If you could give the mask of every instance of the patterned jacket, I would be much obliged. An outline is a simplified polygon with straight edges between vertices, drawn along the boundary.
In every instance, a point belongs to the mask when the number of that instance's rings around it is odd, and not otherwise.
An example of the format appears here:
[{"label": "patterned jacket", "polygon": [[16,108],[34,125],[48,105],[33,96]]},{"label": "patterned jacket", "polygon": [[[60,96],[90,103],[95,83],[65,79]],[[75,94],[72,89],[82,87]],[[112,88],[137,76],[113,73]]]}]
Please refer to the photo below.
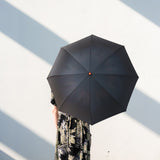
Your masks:
[{"label": "patterned jacket", "polygon": [[[55,155],[55,160],[58,160],[62,158],[60,157],[65,157],[66,155],[66,159],[71,160],[75,159],[76,156],[78,160],[86,159],[84,160],[90,160],[90,154],[91,140],[90,125],[86,122],[84,122],[81,120],[66,114],[66,113],[59,111],[58,110],[59,117],[58,115],[57,134],[56,140]],[[57,105],[55,99],[53,92],[51,92],[51,101],[50,101],[53,105]]]}]

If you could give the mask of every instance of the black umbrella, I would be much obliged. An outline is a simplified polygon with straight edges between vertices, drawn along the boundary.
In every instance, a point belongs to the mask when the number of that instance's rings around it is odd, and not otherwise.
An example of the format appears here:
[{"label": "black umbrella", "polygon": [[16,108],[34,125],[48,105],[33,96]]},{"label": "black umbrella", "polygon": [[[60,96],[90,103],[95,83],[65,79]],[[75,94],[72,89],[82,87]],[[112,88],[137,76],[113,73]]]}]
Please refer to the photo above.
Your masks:
[{"label": "black umbrella", "polygon": [[48,81],[55,98],[58,110],[66,113],[82,120],[92,125],[105,119],[115,115],[122,112],[126,111],[128,103],[136,83],[139,78],[131,62],[124,46],[99,37],[94,35],[89,36],[65,46],[61,47],[58,55],[53,65],[47,78]]}]

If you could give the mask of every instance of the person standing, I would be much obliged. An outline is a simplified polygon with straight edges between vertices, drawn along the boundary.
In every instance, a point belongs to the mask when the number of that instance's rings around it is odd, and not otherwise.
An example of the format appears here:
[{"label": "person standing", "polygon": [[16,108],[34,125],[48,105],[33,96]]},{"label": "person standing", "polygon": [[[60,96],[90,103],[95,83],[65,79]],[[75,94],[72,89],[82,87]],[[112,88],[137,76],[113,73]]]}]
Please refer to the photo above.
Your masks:
[{"label": "person standing", "polygon": [[56,126],[57,131],[56,136],[56,144],[55,149],[54,160],[90,160],[91,137],[92,135],[90,131],[90,124],[72,116],[58,110],[58,109],[54,95],[52,91],[51,92],[51,101],[50,101],[53,106],[54,107],[52,111],[54,118],[54,122]]}]

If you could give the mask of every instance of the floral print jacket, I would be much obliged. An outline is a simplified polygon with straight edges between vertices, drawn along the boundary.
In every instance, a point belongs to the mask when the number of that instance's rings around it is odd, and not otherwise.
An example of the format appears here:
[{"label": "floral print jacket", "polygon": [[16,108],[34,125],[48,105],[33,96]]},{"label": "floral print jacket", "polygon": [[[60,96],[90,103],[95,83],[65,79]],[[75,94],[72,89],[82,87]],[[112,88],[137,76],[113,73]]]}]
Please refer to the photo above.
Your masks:
[{"label": "floral print jacket", "polygon": [[[90,160],[90,155],[91,139],[90,126],[87,122],[83,122],[83,121],[65,113],[60,111],[58,111],[59,117],[58,115],[57,133],[56,140],[55,155],[55,159],[53,160]],[[57,105],[55,99],[53,92],[51,92],[51,100],[50,102],[55,105]]]}]

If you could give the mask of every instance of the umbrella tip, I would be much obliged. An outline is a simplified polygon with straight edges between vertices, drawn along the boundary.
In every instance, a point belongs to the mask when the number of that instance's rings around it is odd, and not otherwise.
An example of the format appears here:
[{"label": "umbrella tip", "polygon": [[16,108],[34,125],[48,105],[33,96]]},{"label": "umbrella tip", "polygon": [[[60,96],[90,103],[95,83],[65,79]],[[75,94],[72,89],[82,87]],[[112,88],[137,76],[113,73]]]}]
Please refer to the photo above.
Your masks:
[{"label": "umbrella tip", "polygon": [[93,73],[89,72],[88,75],[91,75]]}]

